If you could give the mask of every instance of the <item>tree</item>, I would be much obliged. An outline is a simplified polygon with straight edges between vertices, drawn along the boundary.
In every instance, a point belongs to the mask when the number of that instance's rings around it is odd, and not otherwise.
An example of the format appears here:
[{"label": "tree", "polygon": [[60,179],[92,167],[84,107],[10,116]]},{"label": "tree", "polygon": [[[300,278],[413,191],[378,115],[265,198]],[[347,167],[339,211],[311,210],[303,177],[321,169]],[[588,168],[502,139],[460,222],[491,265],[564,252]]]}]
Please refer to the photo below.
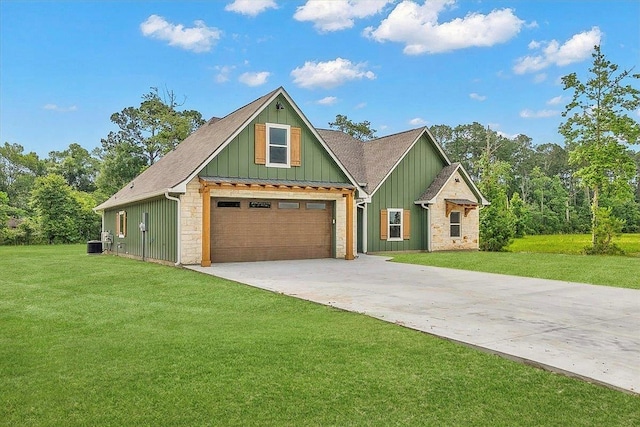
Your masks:
[{"label": "tree", "polygon": [[338,114],[336,117],[335,122],[329,122],[329,126],[348,134],[361,141],[367,141],[375,138],[376,129],[371,129],[371,123],[368,121],[357,123],[351,120],[345,115]]},{"label": "tree", "polygon": [[510,164],[501,161],[489,162],[489,150],[483,156],[480,162],[481,173],[482,175],[479,184],[479,189],[492,204],[485,207],[480,210],[480,230],[479,249],[485,251],[503,251],[505,247],[509,245],[514,235],[514,222],[512,214],[508,208],[508,200],[506,192],[506,183],[508,182],[510,173]]},{"label": "tree", "polygon": [[59,151],[51,151],[47,160],[49,168],[49,173],[62,175],[66,180],[68,185],[79,191],[91,192],[96,190],[95,181],[99,167],[99,160],[91,155],[85,148],[76,143],[72,143],[67,150]]},{"label": "tree", "polygon": [[41,160],[35,152],[24,153],[24,147],[19,144],[10,144],[6,141],[3,146],[0,146],[0,191],[6,192],[8,196],[10,205],[24,210],[28,208],[29,193],[36,178],[46,173],[46,166],[45,162]]},{"label": "tree", "polygon": [[106,175],[98,178],[98,186],[103,194],[109,196],[119,189],[142,171],[144,167],[152,165],[165,154],[173,149],[190,134],[205,122],[200,113],[194,110],[177,111],[182,104],[177,102],[175,94],[171,91],[165,91],[162,97],[157,88],[152,88],[150,92],[142,96],[142,101],[139,107],[129,107],[111,115],[111,121],[118,126],[118,130],[109,132],[106,138],[101,140],[102,152],[101,157],[104,162],[100,171],[100,175]]},{"label": "tree", "polygon": [[45,241],[50,244],[59,243],[70,243],[79,242],[86,238],[95,237],[99,231],[99,216],[91,210],[96,202],[86,193],[78,192],[72,189],[61,175],[50,174],[36,179],[31,197],[31,203],[36,213]]},{"label": "tree", "polygon": [[600,198],[603,192],[622,200],[632,197],[631,183],[636,169],[633,160],[627,152],[627,145],[637,143],[640,133],[640,125],[627,113],[637,110],[640,106],[640,90],[631,86],[622,84],[627,78],[640,79],[640,74],[632,74],[630,69],[618,73],[618,67],[606,59],[599,46],[595,45],[590,77],[584,84],[574,72],[562,78],[564,90],[573,90],[572,99],[562,114],[567,120],[559,126],[559,131],[565,138],[569,152],[569,162],[577,168],[574,174],[590,192],[592,251],[598,248],[601,252],[608,252],[605,243],[609,244],[611,239],[601,240],[600,229],[607,228],[609,224],[600,224],[601,221],[612,221],[612,217],[600,208]]}]

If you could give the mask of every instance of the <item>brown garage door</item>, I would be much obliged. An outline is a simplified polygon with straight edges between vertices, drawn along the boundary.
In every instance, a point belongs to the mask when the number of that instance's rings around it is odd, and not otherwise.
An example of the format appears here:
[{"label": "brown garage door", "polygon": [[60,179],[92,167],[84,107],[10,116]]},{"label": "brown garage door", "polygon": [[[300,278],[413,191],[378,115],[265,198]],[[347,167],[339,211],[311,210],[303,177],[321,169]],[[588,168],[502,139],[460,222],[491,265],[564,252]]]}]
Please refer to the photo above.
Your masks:
[{"label": "brown garage door", "polygon": [[323,201],[233,199],[212,199],[211,212],[211,250],[212,262],[227,262],[323,258],[332,257],[332,235],[333,201]]}]

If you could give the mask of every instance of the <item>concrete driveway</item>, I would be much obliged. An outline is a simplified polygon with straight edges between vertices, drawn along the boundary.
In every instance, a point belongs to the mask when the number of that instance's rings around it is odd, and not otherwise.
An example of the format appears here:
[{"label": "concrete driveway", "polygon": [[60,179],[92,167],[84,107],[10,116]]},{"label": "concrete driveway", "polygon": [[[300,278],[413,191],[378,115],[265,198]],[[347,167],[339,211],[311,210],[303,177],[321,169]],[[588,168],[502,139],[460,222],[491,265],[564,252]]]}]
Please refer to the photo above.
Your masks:
[{"label": "concrete driveway", "polygon": [[486,351],[562,373],[635,393],[640,393],[640,291],[582,284],[386,262],[384,257],[360,255],[358,259],[350,262],[334,259],[216,264],[207,268],[194,266],[189,268],[275,292],[363,314],[473,346]]}]

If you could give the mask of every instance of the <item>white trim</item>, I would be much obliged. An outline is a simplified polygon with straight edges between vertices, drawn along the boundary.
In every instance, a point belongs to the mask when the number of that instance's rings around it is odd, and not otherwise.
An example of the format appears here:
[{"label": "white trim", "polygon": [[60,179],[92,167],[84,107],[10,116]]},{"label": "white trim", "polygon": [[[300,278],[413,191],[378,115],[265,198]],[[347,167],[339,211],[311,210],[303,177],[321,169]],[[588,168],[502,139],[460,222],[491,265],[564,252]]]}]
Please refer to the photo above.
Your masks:
[{"label": "white trim", "polygon": [[[448,157],[440,145],[436,141],[429,131],[427,127],[423,127],[421,132],[397,161],[371,193],[369,193],[369,196],[373,196],[378,190],[386,181],[389,177],[420,139],[425,133],[428,136],[442,158],[445,162],[445,166],[448,166],[452,164]],[[382,138],[386,138],[394,135],[390,135]],[[411,132],[410,131],[406,131],[401,133]]]},{"label": "white trim", "polygon": [[[265,123],[266,131],[266,167],[283,168],[291,168],[291,126],[282,124],[272,123]],[[286,160],[285,164],[279,163],[270,163],[270,152],[271,148],[270,137],[270,128],[278,129],[282,129],[286,130],[286,144],[283,148],[286,148]],[[277,147],[281,147],[283,146],[275,146]]]},{"label": "white trim", "polygon": [[228,145],[254,120],[280,95],[284,97],[314,136],[320,143],[333,160],[356,188],[360,194],[367,194],[339,160],[328,146],[322,137],[318,133],[314,126],[309,121],[283,87],[278,87],[269,98],[265,99],[263,105],[256,110],[245,122],[241,124],[235,132],[224,142],[183,181],[168,189],[170,192],[185,193],[187,184],[194,178]]},{"label": "white trim", "polygon": [[[403,241],[403,231],[404,209],[398,208],[387,208],[387,241]],[[396,212],[400,212],[400,230],[399,237],[391,237],[391,214]],[[396,226],[399,224],[394,224],[392,225]]]}]

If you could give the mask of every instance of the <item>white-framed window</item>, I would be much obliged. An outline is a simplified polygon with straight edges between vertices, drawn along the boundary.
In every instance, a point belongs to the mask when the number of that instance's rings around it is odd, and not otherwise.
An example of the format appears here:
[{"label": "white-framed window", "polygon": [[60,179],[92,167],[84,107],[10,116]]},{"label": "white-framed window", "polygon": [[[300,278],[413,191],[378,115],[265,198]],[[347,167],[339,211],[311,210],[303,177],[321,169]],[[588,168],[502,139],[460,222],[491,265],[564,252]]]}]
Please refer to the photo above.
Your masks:
[{"label": "white-framed window", "polygon": [[291,148],[290,139],[291,129],[289,125],[266,123],[266,166],[272,167],[290,168]]},{"label": "white-framed window", "polygon": [[461,212],[457,211],[453,211],[451,212],[450,213],[450,237],[460,237],[461,235]]},{"label": "white-framed window", "polygon": [[387,241],[403,241],[403,209],[387,209],[388,226]]},{"label": "white-framed window", "polygon": [[116,213],[116,233],[120,239],[126,237],[127,224],[126,215],[126,211],[123,210]]}]

